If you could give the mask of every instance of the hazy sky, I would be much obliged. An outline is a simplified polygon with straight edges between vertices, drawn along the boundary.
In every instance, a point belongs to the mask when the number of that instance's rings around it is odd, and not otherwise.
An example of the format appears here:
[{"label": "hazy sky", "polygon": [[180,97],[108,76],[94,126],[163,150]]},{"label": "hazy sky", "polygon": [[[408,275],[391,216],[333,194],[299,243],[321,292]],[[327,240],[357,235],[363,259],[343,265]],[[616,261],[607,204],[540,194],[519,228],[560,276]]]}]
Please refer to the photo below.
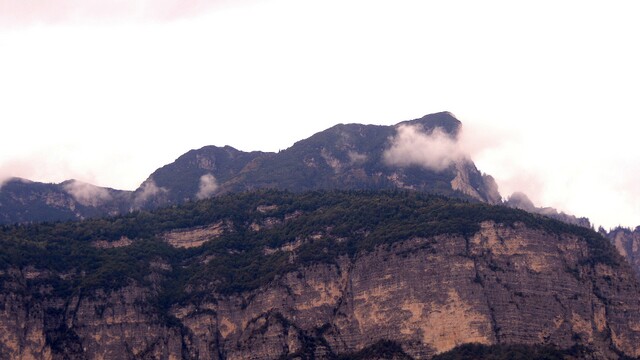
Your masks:
[{"label": "hazy sky", "polygon": [[465,140],[479,169],[496,177],[503,197],[521,189],[539,205],[552,206],[579,216],[587,216],[599,226],[640,225],[640,152],[638,147],[640,112],[640,3],[633,1],[428,1],[182,0],[0,0],[0,178],[15,176],[54,183],[70,178],[122,189],[135,189],[151,172],[189,150],[207,145],[231,145],[242,150],[277,151],[337,123],[391,124],[444,110],[452,111],[465,125]]}]

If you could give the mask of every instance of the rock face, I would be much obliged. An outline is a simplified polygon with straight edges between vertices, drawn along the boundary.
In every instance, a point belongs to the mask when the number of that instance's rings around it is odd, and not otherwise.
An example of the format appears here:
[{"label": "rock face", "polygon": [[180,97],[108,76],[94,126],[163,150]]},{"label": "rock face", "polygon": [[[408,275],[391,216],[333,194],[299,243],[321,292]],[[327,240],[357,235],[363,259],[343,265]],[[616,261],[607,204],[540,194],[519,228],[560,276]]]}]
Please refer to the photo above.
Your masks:
[{"label": "rock face", "polygon": [[[41,301],[37,298],[20,296],[15,293],[6,294],[6,289],[0,298],[3,305],[0,323],[0,359],[128,359],[144,357],[158,359],[180,358],[182,343],[179,329],[166,327],[151,314],[149,304],[145,302],[148,298],[148,290],[132,286],[120,291],[108,293],[97,292],[88,297],[78,295],[63,299],[51,299],[54,301]],[[13,274],[15,281],[20,281],[20,274]],[[15,291],[21,291],[17,283],[11,283],[17,285]]]},{"label": "rock face", "polygon": [[[443,236],[427,239],[414,239],[363,255],[352,261],[343,259],[336,264],[310,267],[291,273],[264,289],[238,297],[218,299],[218,303],[205,305],[205,309],[194,307],[173,309],[176,315],[198,339],[214,339],[210,325],[216,323],[221,336],[217,350],[229,359],[254,358],[266,359],[298,353],[347,353],[357,351],[383,338],[401,343],[406,353],[417,358],[426,358],[464,343],[553,343],[565,348],[580,343],[597,348],[601,356],[616,358],[610,347],[633,356],[640,356],[640,305],[637,284],[629,272],[617,272],[607,266],[585,267],[579,254],[587,252],[587,247],[580,239],[569,236],[559,238],[521,226],[512,228],[488,222],[482,224],[482,230],[470,238]],[[199,349],[212,348],[211,340]],[[209,309],[217,315],[201,314]]]},{"label": "rock face", "polygon": [[[449,112],[441,112],[391,126],[352,124],[340,124],[298,142],[280,153],[244,152],[228,146],[223,147],[209,146],[188,152],[169,164],[155,171],[134,192],[114,190],[71,181],[60,184],[45,184],[19,180],[10,181],[0,187],[0,224],[77,219],[126,213],[132,210],[157,208],[232,192],[269,188],[297,191],[325,189],[409,189],[454,196],[460,196],[494,204],[502,201],[495,182],[490,176],[482,174],[470,159],[457,151],[456,140],[462,124]],[[398,150],[393,157],[387,156],[391,149]]]},{"label": "rock face", "polygon": [[[255,289],[237,292],[220,292],[214,274],[192,286],[193,295],[167,304],[157,289],[176,266],[160,258],[151,261],[143,281],[130,281],[127,286],[63,292],[55,284],[67,275],[34,265],[3,270],[0,297],[0,359],[243,359],[328,358],[357,352],[384,341],[392,341],[408,356],[424,360],[470,341],[483,344],[554,344],[563,349],[579,344],[589,348],[597,359],[616,359],[623,355],[640,357],[640,285],[628,265],[617,258],[603,258],[598,254],[611,247],[604,239],[586,230],[547,220],[538,228],[524,224],[537,218],[514,210],[485,207],[483,211],[499,211],[511,218],[523,218],[513,223],[482,219],[476,230],[466,236],[456,230],[432,236],[411,236],[349,255],[292,267]],[[227,241],[219,230],[224,223],[216,221],[192,231],[164,233],[157,241],[178,236],[194,238],[201,247]],[[280,207],[264,203],[255,213],[267,215],[273,230],[300,221],[310,227],[321,222],[280,212]],[[320,245],[329,230],[322,227],[306,232],[314,235],[290,234],[292,241]],[[292,264],[307,253],[300,252],[301,245],[288,243],[274,250]],[[231,236],[243,233],[257,240],[267,226],[250,230],[251,220],[243,221],[245,232],[237,224]],[[434,208],[444,214],[470,205],[462,202],[442,203]],[[329,243],[336,246],[352,240],[338,237],[318,247],[316,253],[330,253]],[[209,243],[199,244],[206,231],[214,232]],[[117,255],[129,246],[102,250]],[[208,261],[216,262],[234,252],[229,250]],[[335,207],[321,207],[318,216],[325,216]],[[381,229],[364,230],[364,240]],[[397,204],[410,203],[410,198],[399,198]],[[544,230],[554,226],[568,231]],[[336,202],[337,209],[345,206],[343,200]],[[418,206],[413,214],[417,217],[423,206]]]},{"label": "rock face", "polygon": [[600,233],[607,237],[612,243],[623,257],[626,258],[629,263],[638,275],[640,277],[640,226],[633,230],[627,228],[619,227],[607,232],[602,229],[601,228]]}]

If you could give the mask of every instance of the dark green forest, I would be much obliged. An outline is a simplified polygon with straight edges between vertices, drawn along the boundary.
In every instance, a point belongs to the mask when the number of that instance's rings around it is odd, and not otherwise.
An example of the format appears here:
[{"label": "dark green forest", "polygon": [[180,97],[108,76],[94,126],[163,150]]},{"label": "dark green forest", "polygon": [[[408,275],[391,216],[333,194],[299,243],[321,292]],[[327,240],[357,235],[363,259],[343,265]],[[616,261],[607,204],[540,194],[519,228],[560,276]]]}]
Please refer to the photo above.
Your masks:
[{"label": "dark green forest", "polygon": [[[520,222],[531,228],[543,230],[553,234],[570,233],[586,239],[591,248],[590,262],[617,265],[621,259],[609,242],[593,231],[522,211],[411,191],[317,191],[298,193],[270,190],[233,194],[153,211],[140,211],[121,216],[83,221],[4,226],[0,230],[0,266],[3,276],[10,276],[7,270],[31,268],[52,273],[47,279],[32,279],[26,288],[35,289],[33,296],[66,295],[76,292],[88,293],[99,288],[108,291],[136,282],[144,285],[149,282],[150,264],[159,261],[169,265],[166,269],[154,270],[162,275],[160,305],[165,306],[181,301],[184,296],[198,296],[196,289],[204,285],[220,294],[226,294],[254,289],[301,266],[316,263],[331,263],[341,256],[354,257],[361,253],[415,237],[430,237],[442,234],[469,236],[477,231],[481,222],[489,220],[509,225]],[[162,234],[172,230],[199,227],[222,221],[232,224],[222,235],[207,242],[201,247],[186,249],[173,248],[163,240]],[[288,252],[276,250],[282,245],[313,236],[317,240],[304,242],[297,250],[295,261],[291,261]],[[96,241],[116,241],[123,237],[133,240],[131,245],[118,248],[98,248],[92,244]],[[280,225],[258,231],[252,230],[250,224],[263,223],[267,219],[276,220]],[[258,206],[271,206],[269,211],[259,211]],[[264,248],[277,249],[266,255]]]}]

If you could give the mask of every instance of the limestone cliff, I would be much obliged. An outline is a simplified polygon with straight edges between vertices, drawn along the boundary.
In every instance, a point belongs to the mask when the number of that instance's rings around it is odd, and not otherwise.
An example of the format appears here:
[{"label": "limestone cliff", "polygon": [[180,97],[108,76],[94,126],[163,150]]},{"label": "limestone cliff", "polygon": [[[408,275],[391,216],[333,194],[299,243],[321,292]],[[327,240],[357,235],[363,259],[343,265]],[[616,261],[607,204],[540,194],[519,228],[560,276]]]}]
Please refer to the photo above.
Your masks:
[{"label": "limestone cliff", "polygon": [[[397,344],[405,355],[424,360],[465,343],[500,344],[553,344],[563,349],[579,344],[589,348],[597,359],[616,359],[623,355],[640,357],[640,287],[629,266],[610,253],[611,246],[595,233],[514,210],[445,200],[414,201],[414,195],[360,198],[349,194],[322,199],[325,205],[315,209],[309,195],[275,205],[262,202],[251,204],[253,217],[211,221],[210,226],[180,230],[180,239],[195,238],[195,247],[188,247],[182,241],[175,251],[186,254],[182,262],[153,256],[142,279],[131,278],[121,286],[77,287],[66,292],[59,283],[74,275],[35,265],[3,269],[0,296],[0,359],[245,359],[328,358],[355,353],[385,340]],[[242,234],[243,244],[258,244],[263,258],[276,265],[281,258],[285,268],[259,285],[235,291],[223,286],[221,263],[241,250],[227,245]],[[334,225],[327,227],[321,219],[349,205],[378,204],[370,214],[396,211],[400,220],[432,224],[417,232],[406,232],[401,222],[359,223],[355,232],[341,232],[347,221],[341,212],[329,221]],[[194,263],[207,263],[204,273],[190,273],[183,296],[170,298],[162,282]],[[99,249],[102,254],[122,254],[126,250],[135,253],[138,240],[120,247]],[[361,243],[395,232],[394,237],[367,248]],[[323,258],[343,245],[356,251]],[[157,241],[170,241],[173,230],[158,232]],[[291,235],[284,243],[273,240],[279,230]],[[463,218],[451,218],[450,214],[470,208]],[[224,246],[225,252],[207,252],[206,247]],[[202,243],[200,236],[209,228],[209,241]],[[250,261],[233,266],[260,268]],[[416,203],[412,211],[402,209],[401,205]],[[240,272],[234,272],[235,285],[242,281]],[[471,228],[466,221],[475,215],[478,219]],[[438,217],[443,230],[430,232],[437,224]],[[299,225],[307,230],[288,233]],[[352,217],[349,225],[361,221]]]},{"label": "limestone cliff", "polygon": [[640,277],[640,226],[633,230],[621,227],[618,227],[608,232],[601,229],[600,233],[607,237],[612,243],[623,257],[626,258],[629,263],[638,275]]}]

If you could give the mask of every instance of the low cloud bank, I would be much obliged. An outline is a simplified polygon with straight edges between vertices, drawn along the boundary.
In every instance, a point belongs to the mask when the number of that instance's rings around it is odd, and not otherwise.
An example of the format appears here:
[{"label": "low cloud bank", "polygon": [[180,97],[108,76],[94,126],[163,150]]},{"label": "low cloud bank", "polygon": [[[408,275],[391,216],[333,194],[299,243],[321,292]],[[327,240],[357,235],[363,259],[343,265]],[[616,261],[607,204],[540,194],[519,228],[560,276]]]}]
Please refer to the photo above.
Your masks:
[{"label": "low cloud bank", "polygon": [[219,186],[215,177],[211,174],[206,174],[200,177],[199,191],[196,195],[197,199],[203,199],[211,197],[217,190]]},{"label": "low cloud bank", "polygon": [[395,137],[391,139],[391,145],[383,154],[383,161],[388,165],[404,167],[417,165],[431,170],[440,172],[446,169],[453,164],[468,157],[463,148],[456,138],[447,133],[441,128],[436,128],[429,132],[425,132],[420,126],[410,125],[402,125],[397,127],[397,132]]}]

